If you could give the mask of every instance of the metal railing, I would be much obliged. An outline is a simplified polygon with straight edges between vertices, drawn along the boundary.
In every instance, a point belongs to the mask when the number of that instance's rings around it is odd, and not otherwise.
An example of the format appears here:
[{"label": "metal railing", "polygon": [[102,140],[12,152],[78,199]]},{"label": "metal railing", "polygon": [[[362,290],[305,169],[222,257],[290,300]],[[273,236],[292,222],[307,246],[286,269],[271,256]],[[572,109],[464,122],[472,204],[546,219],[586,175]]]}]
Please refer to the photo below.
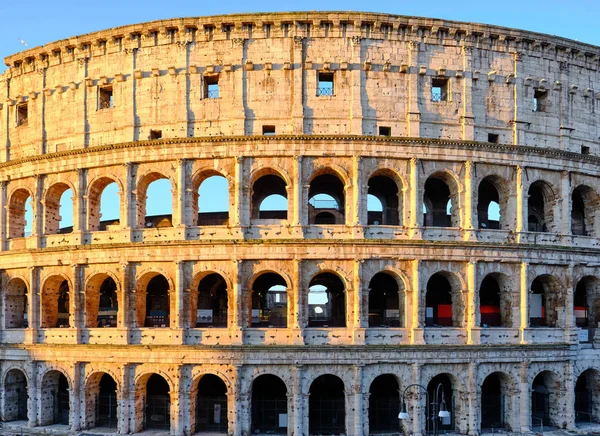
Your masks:
[{"label": "metal railing", "polygon": [[333,87],[329,86],[323,86],[317,88],[317,96],[332,96],[334,95],[333,91]]},{"label": "metal railing", "polygon": [[211,99],[216,99],[220,98],[220,93],[218,89],[214,90],[208,90],[206,94],[206,98]]}]

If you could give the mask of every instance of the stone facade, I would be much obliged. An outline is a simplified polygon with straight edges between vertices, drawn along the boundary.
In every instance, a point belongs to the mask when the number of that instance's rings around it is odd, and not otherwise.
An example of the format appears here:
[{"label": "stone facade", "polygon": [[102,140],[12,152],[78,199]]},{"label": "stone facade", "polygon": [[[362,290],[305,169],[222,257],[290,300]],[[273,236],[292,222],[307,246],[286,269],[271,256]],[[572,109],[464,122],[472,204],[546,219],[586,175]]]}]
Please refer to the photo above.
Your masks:
[{"label": "stone facade", "polygon": [[[493,26],[376,14],[311,12],[190,18],[131,25],[52,43],[5,58],[9,68],[0,78],[0,247],[1,271],[0,352],[0,419],[36,427],[63,424],[72,431],[115,427],[122,434],[160,427],[176,436],[208,431],[234,435],[265,434],[421,434],[434,425],[471,436],[493,426],[526,432],[539,423],[572,430],[578,421],[600,420],[600,335],[594,335],[600,318],[599,114],[600,48],[560,38]],[[198,193],[201,184],[212,175],[226,178],[230,210],[211,217],[204,213]],[[164,178],[172,183],[172,216],[146,216],[148,186]],[[118,184],[119,221],[103,223],[100,211],[102,192],[111,183]],[[451,414],[451,423],[425,419],[426,405],[440,407],[439,385]],[[73,194],[73,227],[62,230],[60,198],[69,188]],[[266,211],[260,205],[270,194],[285,197],[288,210]],[[400,422],[396,417],[405,399],[410,417]],[[25,232],[27,205],[32,209],[31,235]],[[426,386],[429,397],[410,387],[415,383]],[[381,211],[369,205],[369,196],[381,202]]]}]

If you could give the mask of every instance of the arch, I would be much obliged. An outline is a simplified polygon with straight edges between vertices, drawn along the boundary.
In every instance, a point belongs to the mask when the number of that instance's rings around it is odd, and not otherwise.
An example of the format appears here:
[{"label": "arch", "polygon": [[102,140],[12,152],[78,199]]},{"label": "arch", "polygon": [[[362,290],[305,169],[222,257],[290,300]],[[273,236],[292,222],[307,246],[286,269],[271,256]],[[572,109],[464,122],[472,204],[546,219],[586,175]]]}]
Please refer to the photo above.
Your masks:
[{"label": "arch", "polygon": [[287,399],[287,388],[284,381],[276,375],[268,374],[262,374],[255,378],[252,383],[251,394],[251,429],[252,433],[287,434],[287,426],[280,426],[279,416],[283,414],[288,414]]},{"label": "arch", "polygon": [[28,226],[31,232],[33,223],[27,223],[26,218],[26,214],[28,207],[31,208],[33,203],[33,195],[27,188],[17,188],[9,195],[8,210],[8,238],[21,238],[27,236],[26,231]]},{"label": "arch", "polygon": [[397,414],[401,410],[400,397],[400,386],[395,375],[391,374],[383,374],[376,377],[372,382],[369,389],[369,409],[368,413],[369,421],[369,434],[382,434],[389,433],[400,434],[400,428]]},{"label": "arch", "polygon": [[270,271],[264,271],[254,276],[251,282],[249,296],[249,304],[250,310],[248,322],[250,327],[270,327],[287,328],[287,323],[288,291],[289,285],[285,278],[280,274]]},{"label": "arch", "polygon": [[493,429],[495,430],[500,429],[511,430],[510,423],[514,412],[512,407],[513,403],[511,396],[514,389],[514,383],[509,375],[500,371],[490,373],[481,384],[481,398],[480,429],[484,430]]},{"label": "arch", "polygon": [[170,430],[171,422],[171,401],[170,394],[172,387],[168,379],[158,373],[148,373],[138,377],[136,384],[136,411],[141,411],[143,414],[143,419],[136,419],[136,432],[147,429]]},{"label": "arch", "polygon": [[600,422],[600,372],[598,369],[588,368],[580,374],[576,381],[575,388],[575,401],[574,399],[575,423],[581,423]]},{"label": "arch", "polygon": [[[319,219],[320,223],[326,224],[345,224],[345,186],[342,177],[335,171],[331,168],[322,168],[311,177],[308,196],[309,202],[307,210],[309,224],[317,224],[317,216],[321,215]],[[323,213],[327,213],[327,220],[323,221]],[[335,222],[331,223],[331,216],[335,217]]]},{"label": "arch", "polygon": [[41,405],[39,417],[39,426],[45,426],[56,424],[70,425],[70,399],[71,385],[69,379],[60,370],[54,369],[50,369],[41,377],[40,392],[40,396],[39,400]]},{"label": "arch", "polygon": [[[251,194],[251,219],[274,219],[283,220],[287,219],[288,203],[288,196],[287,192],[289,185],[284,177],[278,172],[269,168],[261,170],[260,175],[253,180]],[[285,198],[285,209],[281,209],[279,206],[280,201],[276,201],[278,209],[268,208],[264,204],[266,200],[275,198],[278,196]]]},{"label": "arch", "polygon": [[512,296],[510,286],[510,280],[505,274],[499,273],[490,273],[484,277],[480,285],[479,292],[479,301],[480,323],[480,327],[512,327]]},{"label": "arch", "polygon": [[404,302],[404,289],[402,281],[386,270],[373,275],[369,283],[368,318],[369,327],[404,327],[404,322],[403,310]]},{"label": "arch", "polygon": [[85,391],[86,402],[85,403],[87,421],[86,419],[85,428],[103,427],[113,428],[117,428],[119,420],[120,412],[117,400],[117,393],[119,386],[114,376],[107,372],[96,371],[92,373],[86,378]]},{"label": "arch", "polygon": [[548,183],[542,180],[538,180],[531,184],[528,190],[528,230],[532,232],[556,232],[556,224],[554,218],[554,206],[557,199],[553,187]]},{"label": "arch", "polygon": [[428,279],[425,298],[425,325],[429,327],[460,327],[464,321],[464,314],[462,308],[463,304],[460,290],[462,289],[459,278],[453,273],[442,271],[434,274]]},{"label": "arch", "polygon": [[531,398],[531,429],[539,428],[542,423],[544,427],[552,426],[556,427],[560,427],[561,423],[557,422],[561,412],[560,397],[561,382],[557,374],[549,370],[545,370],[536,375],[532,383]]},{"label": "arch", "polygon": [[[455,428],[456,414],[459,408],[455,406],[455,398],[459,399],[458,392],[458,386],[456,386],[455,379],[452,375],[445,373],[434,376],[427,385],[427,390],[431,405],[428,410],[429,415],[428,418],[432,421],[434,426],[437,426],[437,431],[453,431]],[[438,412],[444,408],[450,413],[450,418],[438,418]]]},{"label": "arch", "polygon": [[585,185],[579,185],[572,191],[571,198],[571,233],[575,235],[586,236],[598,236],[597,214],[595,212],[600,207],[600,197],[595,190]]},{"label": "arch", "polygon": [[559,312],[564,303],[564,297],[560,281],[554,276],[547,274],[543,274],[534,278],[531,284],[529,300],[530,327],[559,327]]},{"label": "arch", "polygon": [[308,302],[308,327],[346,327],[346,292],[344,283],[338,275],[332,272],[321,272],[312,278],[309,285]]},{"label": "arch", "polygon": [[44,225],[44,233],[48,235],[60,233],[68,233],[72,231],[72,227],[61,228],[62,216],[65,211],[61,203],[63,203],[63,195],[70,190],[72,194],[73,202],[73,206],[71,209],[71,213],[75,211],[74,203],[76,195],[76,190],[70,184],[63,182],[59,182],[50,186],[47,190],[44,199],[44,208],[45,212]]},{"label": "arch", "polygon": [[3,386],[4,392],[4,409],[2,412],[2,421],[8,422],[11,421],[28,421],[28,382],[26,374],[21,368],[12,368],[7,371],[4,376]]},{"label": "arch", "polygon": [[198,285],[191,288],[197,291],[190,294],[190,301],[190,325],[193,327],[228,327],[228,321],[229,302],[228,291],[228,283],[222,274],[210,271],[197,275],[194,281]]},{"label": "arch", "polygon": [[[137,208],[137,226],[141,229],[151,227],[172,227],[172,211],[175,209],[174,204],[175,202],[173,192],[176,191],[176,183],[169,177],[159,172],[153,171],[149,171],[138,178],[138,182],[136,190]],[[170,204],[170,213],[162,214],[151,216],[147,216],[148,191],[150,185],[160,180],[167,180],[170,184],[171,203]],[[165,204],[164,200],[160,203]],[[169,205],[168,201],[166,204]]]},{"label": "arch", "polygon": [[426,227],[460,227],[459,198],[458,194],[459,190],[459,184],[454,175],[447,171],[438,171],[429,176],[425,182],[424,187],[423,199],[424,209],[423,225]]},{"label": "arch", "polygon": [[85,315],[87,328],[104,327],[117,327],[117,320],[119,304],[119,295],[117,282],[113,276],[106,273],[99,273],[89,277],[86,284],[85,303],[86,310]]},{"label": "arch", "polygon": [[[234,203],[231,194],[231,182],[230,177],[220,172],[213,169],[205,169],[197,172],[192,179],[192,218],[195,224],[200,226],[207,225],[229,225],[229,213],[230,205]],[[226,199],[226,203],[227,207],[223,207],[214,203],[210,204],[206,198],[211,198]],[[210,188],[210,194],[207,192],[201,192]]]},{"label": "arch", "polygon": [[41,328],[70,327],[71,322],[70,305],[71,284],[69,280],[62,274],[47,276],[42,285],[42,292],[41,296],[42,308]]},{"label": "arch", "polygon": [[[88,230],[93,231],[105,230],[108,224],[113,225],[121,223],[119,214],[116,219],[108,219],[102,220],[102,212],[103,194],[106,188],[115,183],[119,193],[124,191],[119,179],[113,176],[100,176],[89,182],[87,197],[88,195]],[[117,192],[117,211],[120,211],[120,199]]]},{"label": "arch", "polygon": [[597,326],[600,321],[600,281],[597,277],[591,276],[583,276],[577,283],[575,287],[574,300],[574,311],[573,315],[575,319],[575,324],[581,328],[586,328],[592,326]]},{"label": "arch", "polygon": [[136,315],[137,325],[145,327],[153,327],[157,328],[170,326],[170,296],[173,286],[170,280],[164,275],[158,272],[147,272],[140,276],[137,283],[137,290],[135,298]]},{"label": "arch", "polygon": [[24,328],[28,327],[28,288],[26,283],[22,278],[14,277],[7,283],[6,288],[4,314],[5,324],[5,328]]},{"label": "arch", "polygon": [[195,420],[193,428],[198,432],[211,432],[211,434],[227,434],[228,428],[228,408],[227,395],[228,389],[227,385],[221,376],[213,374],[207,373],[197,378],[194,382],[196,395],[192,397],[192,410],[195,410]]},{"label": "arch", "polygon": [[310,385],[309,408],[309,434],[313,435],[326,434],[346,434],[345,393],[345,388],[343,380],[335,375],[325,374],[316,378]]},{"label": "arch", "polygon": [[378,199],[382,208],[381,212],[373,210],[368,206],[368,215],[367,217],[368,225],[374,225],[377,221],[381,225],[387,225],[396,226],[402,224],[402,188],[403,186],[402,181],[393,171],[385,169],[379,169],[369,178],[368,185],[368,195],[371,195]]},{"label": "arch", "polygon": [[495,175],[491,175],[484,178],[480,183],[478,189],[478,201],[477,205],[478,225],[478,229],[501,229],[506,228],[505,219],[504,215],[507,209],[508,193],[509,190],[506,182],[502,177]]}]

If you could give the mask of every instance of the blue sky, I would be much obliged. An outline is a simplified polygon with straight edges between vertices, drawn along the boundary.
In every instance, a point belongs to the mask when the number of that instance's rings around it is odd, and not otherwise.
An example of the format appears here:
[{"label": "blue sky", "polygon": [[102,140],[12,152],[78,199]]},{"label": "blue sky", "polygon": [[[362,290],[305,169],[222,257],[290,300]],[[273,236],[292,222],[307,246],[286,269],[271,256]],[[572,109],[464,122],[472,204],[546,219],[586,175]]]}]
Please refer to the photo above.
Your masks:
[{"label": "blue sky", "polygon": [[[598,27],[600,12],[600,0],[531,0],[527,1],[507,0],[498,1],[474,0],[453,1],[449,0],[408,1],[404,0],[389,1],[381,0],[372,0],[368,2],[352,0],[285,2],[270,0],[260,0],[241,2],[237,0],[215,2],[185,1],[173,1],[169,2],[153,0],[134,1],[126,0],[106,0],[91,2],[83,2],[79,0],[0,0],[0,57],[4,57],[26,49],[19,39],[23,39],[30,48],[73,36],[123,25],[168,18],[251,12],[326,10],[344,10],[380,12],[402,15],[412,15],[500,25],[556,35],[600,46],[600,34]],[[0,72],[6,69],[2,61]]]}]

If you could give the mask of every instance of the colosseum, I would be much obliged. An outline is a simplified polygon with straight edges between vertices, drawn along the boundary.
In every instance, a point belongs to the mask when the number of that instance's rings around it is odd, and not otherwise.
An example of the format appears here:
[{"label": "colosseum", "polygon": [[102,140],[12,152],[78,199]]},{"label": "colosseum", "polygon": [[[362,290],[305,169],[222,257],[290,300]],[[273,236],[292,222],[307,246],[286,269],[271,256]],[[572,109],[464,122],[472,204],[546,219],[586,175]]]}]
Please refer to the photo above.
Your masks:
[{"label": "colosseum", "polygon": [[[497,431],[581,430],[600,418],[600,296],[600,48],[558,37],[488,25],[370,13],[312,12],[232,15],[175,19],[125,26],[50,43],[4,58],[8,68],[0,77],[0,416],[4,430],[98,435],[149,431],[173,435],[203,433],[237,435],[367,435],[451,432],[468,435]],[[211,210],[206,190],[220,179],[223,210]],[[146,213],[151,200],[171,208],[165,215]],[[117,212],[116,218],[101,217],[108,197]],[[171,186],[166,195],[157,196],[151,185],[163,182]]]}]

